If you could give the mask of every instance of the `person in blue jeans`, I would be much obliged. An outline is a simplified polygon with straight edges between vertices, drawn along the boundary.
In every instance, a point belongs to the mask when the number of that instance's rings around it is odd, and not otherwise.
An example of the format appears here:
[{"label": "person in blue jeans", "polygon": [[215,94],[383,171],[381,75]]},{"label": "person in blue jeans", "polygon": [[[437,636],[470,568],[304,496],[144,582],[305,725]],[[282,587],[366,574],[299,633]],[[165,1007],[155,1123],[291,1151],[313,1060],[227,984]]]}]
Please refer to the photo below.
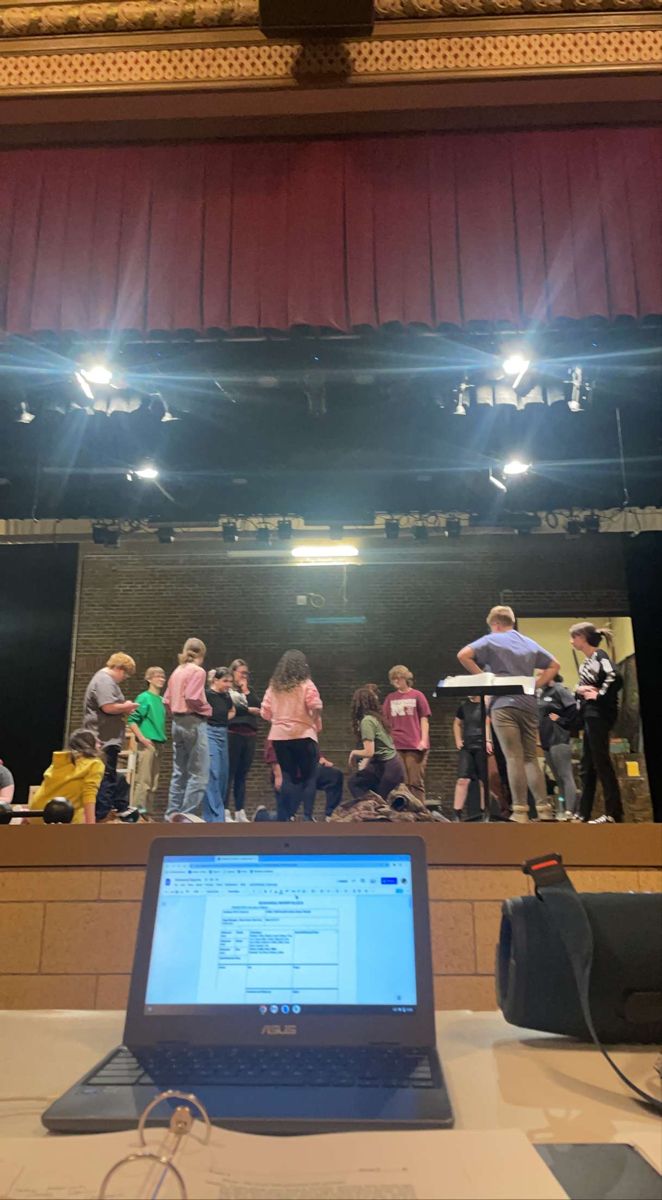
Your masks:
[{"label": "person in blue jeans", "polygon": [[236,711],[229,693],[232,683],[232,673],[228,667],[223,666],[209,672],[208,683],[205,694],[212,711],[207,724],[210,758],[209,780],[202,806],[202,817],[207,822],[222,822],[226,821],[225,804],[227,794],[229,767],[228,740],[228,720],[234,716]]},{"label": "person in blue jeans", "polygon": [[209,751],[207,721],[212,712],[205,695],[206,673],[202,665],[206,652],[205,644],[199,638],[188,638],[179,656],[179,664],[170,676],[164,697],[165,705],[172,718],[173,767],[165,816],[168,821],[175,814],[192,814],[203,801],[209,777]]}]

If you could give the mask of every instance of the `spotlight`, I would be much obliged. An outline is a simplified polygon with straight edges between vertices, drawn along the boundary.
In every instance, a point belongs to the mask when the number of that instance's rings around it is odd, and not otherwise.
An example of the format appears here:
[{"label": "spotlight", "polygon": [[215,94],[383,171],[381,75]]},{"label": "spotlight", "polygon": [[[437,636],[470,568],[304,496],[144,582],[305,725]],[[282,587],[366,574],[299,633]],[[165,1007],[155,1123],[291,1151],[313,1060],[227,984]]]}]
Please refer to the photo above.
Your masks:
[{"label": "spotlight", "polygon": [[515,353],[508,356],[503,360],[502,365],[503,372],[508,376],[517,377],[523,376],[530,366],[530,360],[525,358],[521,353]]},{"label": "spotlight", "polygon": [[400,532],[400,525],[398,519],[389,518],[384,521],[384,532],[387,540],[397,540]]},{"label": "spotlight", "polygon": [[136,469],[133,473],[139,479],[147,481],[153,481],[157,479],[160,473],[153,463],[146,462]]},{"label": "spotlight", "polygon": [[89,383],[104,386],[110,384],[114,373],[103,363],[96,363],[88,367],[81,367],[79,374]]},{"label": "spotlight", "polygon": [[21,401],[19,414],[16,419],[18,423],[24,424],[26,425],[31,423],[35,418],[35,414],[30,411],[27,404],[23,401]]},{"label": "spotlight", "polygon": [[277,536],[279,541],[289,541],[292,537],[292,524],[290,520],[282,519],[277,522]]},{"label": "spotlight", "polygon": [[222,526],[222,539],[224,543],[235,544],[238,540],[238,533],[237,524],[234,522],[225,522]]},{"label": "spotlight", "polygon": [[256,532],[256,540],[259,545],[267,546],[270,544],[271,536],[271,530],[266,526],[258,528]]},{"label": "spotlight", "polygon": [[600,531],[600,519],[597,513],[592,513],[584,517],[583,526],[584,531],[588,534],[598,534]]},{"label": "spotlight", "polygon": [[582,522],[578,519],[574,518],[568,518],[566,526],[566,536],[569,538],[576,538],[580,536],[583,530]]},{"label": "spotlight", "polygon": [[494,485],[497,489],[504,493],[508,492],[505,484],[498,477],[494,475],[492,470],[490,467],[488,474],[489,479],[490,483]]},{"label": "spotlight", "polygon": [[118,547],[120,532],[119,528],[98,524],[92,524],[92,539],[94,544],[109,547]]},{"label": "spotlight", "polygon": [[515,457],[515,458],[508,460],[504,465],[503,470],[503,474],[509,477],[514,477],[523,475],[527,473],[531,467],[531,463],[527,463],[522,460]]},{"label": "spotlight", "polygon": [[157,529],[157,539],[160,544],[165,545],[174,543],[175,539],[175,536],[173,528],[164,526]]},{"label": "spotlight", "polygon": [[421,542],[427,541],[429,536],[429,531],[427,526],[423,524],[413,526],[412,531],[414,540]]},{"label": "spotlight", "polygon": [[458,538],[461,533],[461,522],[459,517],[449,516],[446,520],[445,528],[444,532],[446,537],[451,538]]}]

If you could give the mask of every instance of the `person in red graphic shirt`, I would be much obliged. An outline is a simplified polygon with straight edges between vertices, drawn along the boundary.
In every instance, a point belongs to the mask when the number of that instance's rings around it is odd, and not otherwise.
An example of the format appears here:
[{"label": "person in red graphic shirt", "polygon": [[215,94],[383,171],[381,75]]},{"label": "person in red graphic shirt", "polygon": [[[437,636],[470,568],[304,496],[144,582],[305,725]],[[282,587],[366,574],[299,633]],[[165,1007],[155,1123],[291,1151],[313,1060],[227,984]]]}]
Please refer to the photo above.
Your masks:
[{"label": "person in red graphic shirt", "polygon": [[430,746],[429,730],[430,706],[423,693],[412,687],[414,676],[405,665],[395,665],[389,672],[389,681],[395,690],[387,695],[384,701],[382,711],[388,723],[395,747],[404,765],[407,785],[416,797],[425,803],[425,774]]}]

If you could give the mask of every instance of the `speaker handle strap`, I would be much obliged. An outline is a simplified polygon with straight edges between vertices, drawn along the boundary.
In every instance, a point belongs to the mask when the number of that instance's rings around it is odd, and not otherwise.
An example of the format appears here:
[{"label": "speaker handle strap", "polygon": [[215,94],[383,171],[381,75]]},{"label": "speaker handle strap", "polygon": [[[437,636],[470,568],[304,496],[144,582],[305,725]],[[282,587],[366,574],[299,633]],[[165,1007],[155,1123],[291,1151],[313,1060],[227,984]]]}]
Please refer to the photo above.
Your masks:
[{"label": "speaker handle strap", "polygon": [[641,1089],[628,1078],[613,1060],[600,1041],[595,1030],[590,1008],[590,979],[594,949],[593,932],[584,906],[565,870],[561,856],[555,852],[527,860],[523,863],[522,871],[533,879],[536,895],[545,905],[567,952],[577,987],[582,1011],[586,1025],[593,1042],[620,1079],[642,1100],[662,1115],[662,1101]]}]

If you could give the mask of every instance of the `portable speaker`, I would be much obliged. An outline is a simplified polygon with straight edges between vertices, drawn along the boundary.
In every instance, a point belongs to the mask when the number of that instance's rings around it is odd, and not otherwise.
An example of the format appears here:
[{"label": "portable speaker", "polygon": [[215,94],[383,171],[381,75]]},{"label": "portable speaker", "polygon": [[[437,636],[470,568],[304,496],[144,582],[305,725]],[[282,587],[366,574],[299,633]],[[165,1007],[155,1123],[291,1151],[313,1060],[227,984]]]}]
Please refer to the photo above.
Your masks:
[{"label": "portable speaker", "polygon": [[278,38],[329,37],[338,38],[369,35],[372,31],[374,23],[374,0],[260,0],[259,7],[260,26],[265,35]]},{"label": "portable speaker", "polygon": [[594,941],[588,993],[590,1011],[598,1038],[607,1043],[662,1043],[662,894],[607,893],[603,894],[575,894],[567,900],[562,935],[556,913],[536,895],[508,900],[503,905],[496,965],[497,1000],[507,1021],[523,1027],[591,1041],[567,947],[573,940],[575,915],[582,921],[581,909],[575,914],[574,903],[582,906]]}]

